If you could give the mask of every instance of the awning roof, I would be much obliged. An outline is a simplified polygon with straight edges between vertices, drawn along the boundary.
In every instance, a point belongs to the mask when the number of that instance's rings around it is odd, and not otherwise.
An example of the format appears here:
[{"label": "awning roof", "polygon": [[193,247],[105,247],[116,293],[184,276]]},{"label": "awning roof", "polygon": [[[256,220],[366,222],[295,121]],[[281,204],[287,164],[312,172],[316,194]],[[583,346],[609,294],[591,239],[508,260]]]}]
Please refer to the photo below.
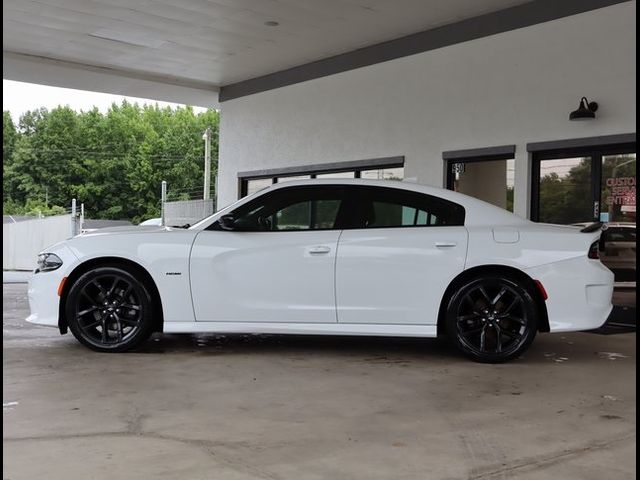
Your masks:
[{"label": "awning roof", "polygon": [[616,2],[603,0],[566,0],[562,2],[507,0],[347,0],[3,0],[3,77],[8,79],[166,100],[205,106],[217,104],[219,88],[398,38],[526,4],[539,4],[537,8],[554,8],[553,4],[582,4],[581,11]]}]

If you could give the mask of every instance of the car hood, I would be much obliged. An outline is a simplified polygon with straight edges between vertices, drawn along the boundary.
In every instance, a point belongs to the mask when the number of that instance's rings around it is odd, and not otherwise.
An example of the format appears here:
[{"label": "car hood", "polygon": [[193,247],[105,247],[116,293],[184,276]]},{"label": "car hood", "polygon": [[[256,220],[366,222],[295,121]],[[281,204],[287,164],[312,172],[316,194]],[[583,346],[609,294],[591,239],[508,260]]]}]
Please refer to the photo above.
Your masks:
[{"label": "car hood", "polygon": [[155,233],[166,232],[174,230],[173,228],[162,226],[122,226],[118,227],[111,227],[96,229],[78,235],[83,237],[114,234],[126,234]]}]

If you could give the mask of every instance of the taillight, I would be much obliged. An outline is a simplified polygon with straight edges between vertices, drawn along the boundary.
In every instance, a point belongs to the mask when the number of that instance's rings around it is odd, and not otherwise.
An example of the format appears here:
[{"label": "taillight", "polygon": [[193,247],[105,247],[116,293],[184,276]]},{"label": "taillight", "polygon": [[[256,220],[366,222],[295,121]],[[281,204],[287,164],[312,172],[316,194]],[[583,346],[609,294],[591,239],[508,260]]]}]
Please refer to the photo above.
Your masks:
[{"label": "taillight", "polygon": [[597,242],[592,243],[589,249],[588,254],[588,258],[593,259],[599,259],[599,241],[595,241]]}]

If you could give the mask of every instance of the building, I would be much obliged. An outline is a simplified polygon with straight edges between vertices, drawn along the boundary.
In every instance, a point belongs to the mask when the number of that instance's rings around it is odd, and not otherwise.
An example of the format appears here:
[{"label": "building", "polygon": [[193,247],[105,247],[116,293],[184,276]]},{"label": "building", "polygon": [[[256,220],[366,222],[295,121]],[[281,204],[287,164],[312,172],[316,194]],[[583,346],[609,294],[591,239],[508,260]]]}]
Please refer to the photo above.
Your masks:
[{"label": "building", "polygon": [[[446,34],[426,33],[411,39],[411,44],[384,44],[346,54],[336,74],[331,63],[301,66],[297,72],[285,71],[244,84],[223,89],[219,185],[220,203],[225,204],[272,181],[326,174],[371,177],[401,176],[421,183],[452,188],[507,207],[507,185],[513,187],[513,210],[519,215],[537,220],[569,223],[602,219],[635,221],[635,2],[627,2],[519,28],[504,23],[502,32],[463,42],[474,28],[487,30],[496,17],[490,15],[452,27]],[[599,104],[593,120],[581,122],[568,120],[583,96]],[[407,48],[425,51],[357,68],[350,68],[373,58],[405,53]],[[293,84],[289,77],[305,78],[306,73],[311,79]],[[618,181],[627,190],[612,194]],[[558,174],[554,185],[548,185],[551,172]],[[577,177],[582,184],[569,186]],[[270,89],[279,82],[287,85]]]},{"label": "building", "polygon": [[[14,0],[3,3],[5,37],[3,57],[4,78],[220,107],[221,111],[218,204],[222,206],[269,183],[294,178],[330,175],[395,178],[456,189],[497,204],[533,220],[569,223],[597,220],[635,222],[636,1],[603,0],[442,2],[410,0],[387,2],[372,0],[355,4],[345,0],[300,4],[251,1],[236,5],[164,3],[147,12],[107,1],[89,5],[73,0],[42,3],[35,11]],[[584,122],[568,119],[581,104],[580,116],[596,116]]]}]

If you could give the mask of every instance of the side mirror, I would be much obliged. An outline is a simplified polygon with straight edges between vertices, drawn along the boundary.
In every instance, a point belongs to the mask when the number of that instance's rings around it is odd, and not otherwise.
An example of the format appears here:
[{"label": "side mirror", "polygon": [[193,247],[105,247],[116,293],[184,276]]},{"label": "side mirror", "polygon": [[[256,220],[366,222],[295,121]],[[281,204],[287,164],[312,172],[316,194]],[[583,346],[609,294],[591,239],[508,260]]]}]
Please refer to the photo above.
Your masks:
[{"label": "side mirror", "polygon": [[231,214],[221,216],[218,220],[218,222],[221,228],[221,229],[230,231],[235,229],[235,217]]}]

